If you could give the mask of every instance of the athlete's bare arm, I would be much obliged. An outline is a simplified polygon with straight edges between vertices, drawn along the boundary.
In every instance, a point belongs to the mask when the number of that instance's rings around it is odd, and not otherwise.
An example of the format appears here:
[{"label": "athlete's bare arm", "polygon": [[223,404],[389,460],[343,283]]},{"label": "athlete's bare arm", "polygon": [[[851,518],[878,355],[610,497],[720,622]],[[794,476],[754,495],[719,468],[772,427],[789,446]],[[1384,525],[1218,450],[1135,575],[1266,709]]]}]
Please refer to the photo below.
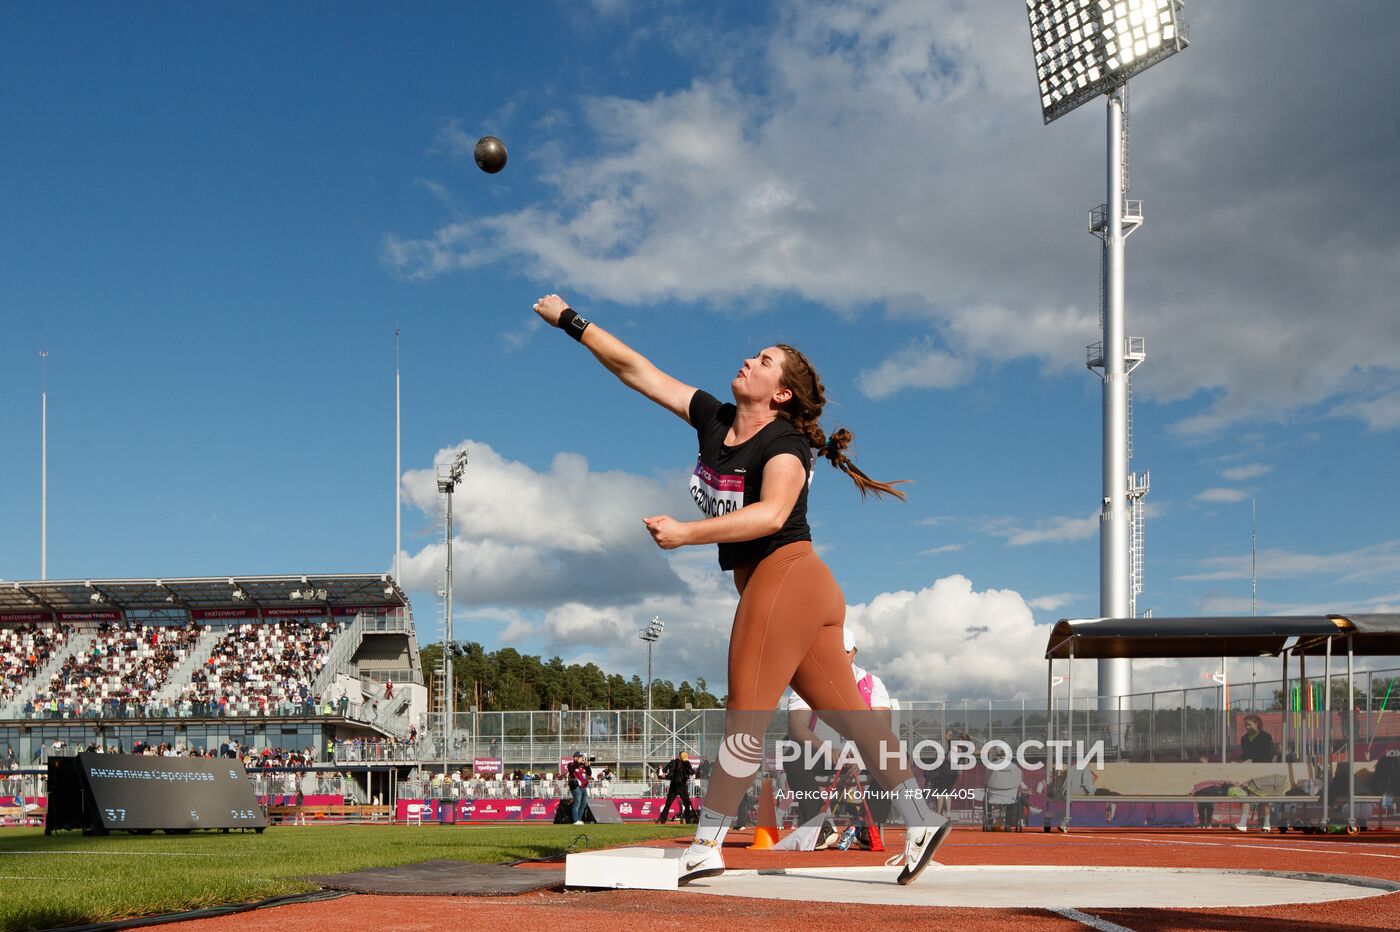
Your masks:
[{"label": "athlete's bare arm", "polygon": [[687,522],[679,521],[669,516],[655,516],[642,519],[658,546],[668,550],[687,545],[750,541],[776,533],[786,522],[807,479],[806,467],[795,454],[781,453],[772,457],[764,467],[760,500],[724,515]]},{"label": "athlete's bare arm", "polygon": [[[582,342],[604,366],[626,385],[689,423],[689,407],[696,388],[683,383],[659,369],[645,357],[595,323],[590,323],[583,335]],[[568,305],[559,295],[548,295],[534,304],[534,310],[549,326],[558,326],[559,318]]]}]

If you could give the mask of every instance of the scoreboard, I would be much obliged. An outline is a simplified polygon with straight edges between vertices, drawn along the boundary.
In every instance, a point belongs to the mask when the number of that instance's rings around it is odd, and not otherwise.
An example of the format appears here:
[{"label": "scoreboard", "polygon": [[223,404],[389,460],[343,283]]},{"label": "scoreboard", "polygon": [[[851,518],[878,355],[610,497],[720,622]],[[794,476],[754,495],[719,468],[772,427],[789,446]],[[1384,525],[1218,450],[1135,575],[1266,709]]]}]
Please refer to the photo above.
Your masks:
[{"label": "scoreboard", "polygon": [[230,758],[169,757],[113,754],[81,753],[74,758],[50,759],[50,806],[46,830],[82,827],[86,831],[104,834],[113,830],[139,831],[249,828],[261,831],[267,823],[241,761]]}]

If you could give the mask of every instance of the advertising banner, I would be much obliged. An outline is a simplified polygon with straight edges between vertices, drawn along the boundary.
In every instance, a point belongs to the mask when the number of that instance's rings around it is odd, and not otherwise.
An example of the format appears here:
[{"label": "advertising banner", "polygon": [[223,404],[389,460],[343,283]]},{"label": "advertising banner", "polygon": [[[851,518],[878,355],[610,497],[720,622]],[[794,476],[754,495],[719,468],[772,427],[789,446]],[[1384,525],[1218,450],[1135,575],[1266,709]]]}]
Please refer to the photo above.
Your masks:
[{"label": "advertising banner", "polygon": [[[508,799],[447,800],[421,799],[398,799],[394,818],[401,822],[406,820],[410,806],[417,807],[423,821],[461,824],[497,822],[552,822],[560,803],[559,799]],[[659,816],[664,799],[660,797],[611,799],[624,821],[653,821]],[[703,802],[697,797],[694,803],[698,810]]]}]

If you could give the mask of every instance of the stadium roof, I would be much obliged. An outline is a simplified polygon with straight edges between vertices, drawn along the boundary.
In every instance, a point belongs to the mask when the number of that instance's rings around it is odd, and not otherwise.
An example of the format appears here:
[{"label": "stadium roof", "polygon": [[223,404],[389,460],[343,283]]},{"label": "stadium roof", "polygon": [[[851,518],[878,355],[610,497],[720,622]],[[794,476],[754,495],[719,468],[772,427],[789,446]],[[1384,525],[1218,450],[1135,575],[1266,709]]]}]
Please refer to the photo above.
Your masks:
[{"label": "stadium roof", "polygon": [[298,614],[344,614],[350,611],[407,607],[409,599],[389,574],[340,575],[206,577],[163,579],[0,581],[0,618],[37,613],[103,616],[114,612],[165,611],[229,611],[252,617],[272,609],[284,614],[296,609]]},{"label": "stadium roof", "polygon": [[1077,658],[1156,658],[1277,656],[1283,653],[1320,655],[1326,652],[1328,640],[1339,639],[1331,647],[1333,655],[1345,655],[1350,647],[1354,654],[1383,656],[1400,655],[1400,614],[1332,614],[1311,616],[1279,616],[1063,619],[1053,626],[1046,649],[1046,659]]},{"label": "stadium roof", "polygon": [[[1355,635],[1350,640],[1353,654],[1375,656],[1400,656],[1400,614],[1348,614],[1331,615],[1343,628],[1342,633]],[[1315,655],[1324,653],[1324,645],[1319,642],[1299,645],[1293,652]],[[1345,640],[1332,645],[1333,655],[1343,655],[1349,650]]]},{"label": "stadium roof", "polygon": [[1143,658],[1233,656],[1273,656],[1304,640],[1324,639],[1339,634],[1342,626],[1326,616],[1210,617],[1062,619],[1052,628],[1046,652],[1047,659],[1063,659],[1072,655],[1076,658]]}]

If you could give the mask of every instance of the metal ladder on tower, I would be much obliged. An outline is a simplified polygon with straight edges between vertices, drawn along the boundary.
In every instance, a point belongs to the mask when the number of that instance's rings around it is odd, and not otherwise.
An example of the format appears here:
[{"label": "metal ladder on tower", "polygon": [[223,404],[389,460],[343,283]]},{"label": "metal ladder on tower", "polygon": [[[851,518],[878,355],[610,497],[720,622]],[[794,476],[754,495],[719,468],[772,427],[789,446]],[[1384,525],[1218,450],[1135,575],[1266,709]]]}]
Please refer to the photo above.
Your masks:
[{"label": "metal ladder on tower", "polygon": [[1150,472],[1145,472],[1140,476],[1136,473],[1129,473],[1129,484],[1127,492],[1131,503],[1130,510],[1131,542],[1131,582],[1129,596],[1130,617],[1137,617],[1137,597],[1144,589],[1144,551],[1145,517],[1144,498],[1150,490]]}]

